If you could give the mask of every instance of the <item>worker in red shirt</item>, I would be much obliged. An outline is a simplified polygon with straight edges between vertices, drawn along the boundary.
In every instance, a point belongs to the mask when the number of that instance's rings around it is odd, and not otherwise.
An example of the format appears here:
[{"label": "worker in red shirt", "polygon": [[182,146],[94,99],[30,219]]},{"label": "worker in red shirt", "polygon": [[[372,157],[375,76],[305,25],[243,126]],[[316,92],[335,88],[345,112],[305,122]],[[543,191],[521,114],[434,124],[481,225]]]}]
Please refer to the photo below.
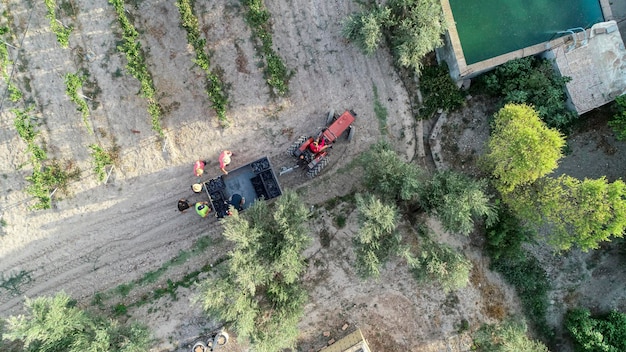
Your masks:
[{"label": "worker in red shirt", "polygon": [[206,166],[206,162],[201,160],[197,160],[194,164],[194,173],[196,177],[199,177],[203,175],[205,164]]},{"label": "worker in red shirt", "polygon": [[309,145],[309,149],[314,153],[316,154],[321,152],[327,148],[329,147],[325,143],[325,139],[321,136],[320,136]]},{"label": "worker in red shirt", "polygon": [[228,150],[223,150],[219,157],[220,169],[226,176],[228,173],[225,168],[231,161],[231,157],[233,154],[232,152]]}]

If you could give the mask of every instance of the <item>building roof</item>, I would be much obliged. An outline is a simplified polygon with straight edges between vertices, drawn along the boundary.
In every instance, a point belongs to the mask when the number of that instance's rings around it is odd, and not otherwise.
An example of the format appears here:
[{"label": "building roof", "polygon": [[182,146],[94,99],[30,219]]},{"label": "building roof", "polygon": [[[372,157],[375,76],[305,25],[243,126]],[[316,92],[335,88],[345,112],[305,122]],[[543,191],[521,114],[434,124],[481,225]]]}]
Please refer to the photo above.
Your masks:
[{"label": "building roof", "polygon": [[571,77],[571,81],[566,85],[572,105],[577,113],[581,114],[610,102],[620,95],[626,93],[626,50],[616,22],[610,21],[596,24],[586,31],[573,34],[564,44],[550,49],[551,55],[556,59],[555,63],[562,76]]},{"label": "building roof", "polygon": [[320,352],[371,352],[367,343],[360,329],[358,329],[353,332],[339,340],[327,347],[323,348]]}]

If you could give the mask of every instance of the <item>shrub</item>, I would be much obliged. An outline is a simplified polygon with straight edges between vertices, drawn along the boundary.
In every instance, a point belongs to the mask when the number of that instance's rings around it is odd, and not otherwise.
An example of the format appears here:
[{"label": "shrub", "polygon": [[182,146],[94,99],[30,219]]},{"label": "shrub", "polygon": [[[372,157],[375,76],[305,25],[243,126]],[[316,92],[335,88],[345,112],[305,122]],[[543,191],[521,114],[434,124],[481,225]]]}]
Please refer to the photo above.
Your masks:
[{"label": "shrub", "polygon": [[551,335],[551,329],[547,326],[546,315],[548,304],[547,293],[550,287],[546,273],[539,263],[530,253],[526,253],[524,257],[502,257],[492,262],[491,269],[500,273],[508,283],[514,286],[522,302],[525,314],[536,327],[540,331],[547,337]]},{"label": "shrub", "polygon": [[533,235],[531,231],[523,227],[519,219],[514,216],[509,209],[503,206],[499,209],[497,221],[486,229],[486,250],[491,259],[497,261],[506,258],[510,258],[516,260],[522,259],[526,254],[522,248],[522,244],[532,239]]},{"label": "shrub", "polygon": [[474,350],[482,352],[548,352],[548,348],[540,342],[529,339],[527,335],[527,325],[523,322],[509,319],[499,324],[485,324],[473,334]]},{"label": "shrub", "polygon": [[547,293],[550,287],[546,273],[536,259],[522,247],[523,243],[529,241],[533,238],[533,233],[522,225],[521,221],[506,207],[502,207],[499,211],[498,221],[487,228],[486,235],[486,252],[491,258],[491,269],[500,273],[508,283],[514,286],[521,300],[526,315],[537,329],[549,337],[552,330],[548,327],[545,314],[548,306],[548,300]]},{"label": "shrub", "polygon": [[572,79],[568,77],[561,77],[553,67],[550,61],[533,57],[527,57],[510,61],[496,68],[494,72],[490,73],[483,77],[487,91],[503,98],[505,103],[525,104],[532,105],[537,111],[542,120],[550,127],[563,130],[570,126],[577,117],[576,113],[569,110],[566,103],[567,99],[564,85]]},{"label": "shrub", "polygon": [[626,351],[626,314],[616,311],[612,311],[608,314],[603,316],[592,317],[588,309],[582,308],[578,308],[567,312],[564,324],[569,334],[574,340],[579,352],[591,352],[602,351],[615,352]]},{"label": "shrub", "polygon": [[622,141],[626,139],[626,95],[621,95],[615,99],[615,105],[618,112],[613,116],[612,120],[608,122],[609,127],[613,129],[617,139]]},{"label": "shrub", "polygon": [[420,81],[420,86],[424,97],[423,106],[420,115],[423,118],[428,119],[440,108],[446,111],[452,111],[461,107],[465,101],[465,93],[459,89],[450,76],[447,64],[444,61],[441,65],[435,66],[428,66],[424,67]]},{"label": "shrub", "polygon": [[433,281],[439,282],[445,293],[465,287],[469,282],[469,276],[472,266],[471,262],[461,253],[446,244],[437,243],[428,238],[423,238],[419,254],[415,257],[406,251],[403,254],[408,263],[410,269],[417,280],[422,282]]}]

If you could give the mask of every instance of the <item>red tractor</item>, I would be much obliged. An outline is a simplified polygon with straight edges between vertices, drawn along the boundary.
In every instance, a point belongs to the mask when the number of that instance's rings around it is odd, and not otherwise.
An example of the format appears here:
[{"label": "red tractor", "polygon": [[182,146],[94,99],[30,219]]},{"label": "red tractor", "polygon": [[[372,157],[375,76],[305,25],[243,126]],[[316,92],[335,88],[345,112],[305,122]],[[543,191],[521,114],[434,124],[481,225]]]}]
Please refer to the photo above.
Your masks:
[{"label": "red tractor", "polygon": [[346,110],[343,114],[337,115],[331,110],[328,114],[325,128],[315,136],[302,136],[288,148],[288,154],[298,159],[298,166],[302,166],[306,165],[307,171],[307,177],[312,178],[318,175],[328,163],[328,149],[332,148],[332,144],[345,132],[347,140],[351,141],[355,130],[352,124],[355,120],[356,112]]}]

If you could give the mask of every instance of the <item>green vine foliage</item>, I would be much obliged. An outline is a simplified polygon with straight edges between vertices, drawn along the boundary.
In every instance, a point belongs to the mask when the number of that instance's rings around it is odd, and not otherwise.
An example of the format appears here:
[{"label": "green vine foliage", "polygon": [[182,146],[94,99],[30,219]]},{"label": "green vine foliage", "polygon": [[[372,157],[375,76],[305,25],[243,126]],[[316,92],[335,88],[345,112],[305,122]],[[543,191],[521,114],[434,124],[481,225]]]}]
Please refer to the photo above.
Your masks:
[{"label": "green vine foliage", "polygon": [[122,30],[122,44],[117,47],[119,51],[125,53],[128,62],[126,68],[131,75],[140,81],[141,86],[140,95],[148,100],[148,111],[151,117],[152,129],[163,138],[164,134],[161,124],[163,110],[156,98],[156,91],[152,77],[145,63],[145,57],[139,41],[139,34],[129,19],[126,14],[123,0],[109,0],[109,3],[113,5],[118,16],[118,21]]},{"label": "green vine foliage", "polygon": [[25,178],[32,183],[27,188],[27,192],[39,200],[40,201],[31,208],[34,209],[49,209],[51,206],[51,195],[56,188],[66,193],[69,182],[73,180],[77,180],[80,176],[80,171],[77,167],[69,170],[66,166],[62,166],[58,161],[54,160],[40,169],[34,170],[32,175]]},{"label": "green vine foliage", "polygon": [[272,36],[270,22],[270,14],[263,3],[263,0],[242,0],[243,4],[248,7],[248,11],[246,15],[246,21],[251,28],[254,36],[261,42],[261,50],[266,62],[265,71],[265,76],[267,84],[272,88],[274,93],[280,96],[285,96],[288,92],[288,82],[293,73],[289,71],[283,61],[272,48]]},{"label": "green vine foliage", "polygon": [[[0,75],[7,84],[7,88],[9,93],[9,101],[16,103],[22,99],[23,95],[17,86],[10,81],[10,77],[8,68],[13,65],[13,63],[9,56],[8,48],[6,44],[0,41]],[[0,35],[4,40],[8,39],[5,37],[11,37],[11,32],[9,26],[0,26]]]},{"label": "green vine foliage", "polygon": [[72,73],[67,73],[65,76],[66,93],[72,102],[74,102],[77,106],[77,110],[81,113],[85,126],[91,135],[93,132],[89,123],[88,118],[89,114],[90,114],[88,105],[86,101],[79,93],[82,89],[85,77],[81,75]]},{"label": "green vine foliage", "polygon": [[114,164],[114,156],[112,152],[107,151],[97,144],[93,144],[89,146],[93,160],[94,167],[94,171],[99,181],[104,181],[106,174],[106,167]]},{"label": "green vine foliage", "polygon": [[14,103],[18,102],[23,99],[23,95],[19,88],[15,86],[12,82],[9,82],[8,85],[9,96],[9,100],[13,102]]},{"label": "green vine foliage", "polygon": [[200,34],[198,24],[198,20],[193,11],[194,2],[191,0],[177,0],[176,5],[179,10],[181,18],[181,24],[187,33],[187,40],[193,47],[196,55],[194,62],[206,73],[207,89],[207,94],[217,115],[221,125],[225,127],[229,125],[228,119],[226,115],[226,109],[228,105],[228,100],[224,91],[224,84],[218,76],[211,71],[209,55],[205,52],[206,41]]},{"label": "green vine foliage", "polygon": [[63,166],[56,160],[48,161],[46,151],[37,144],[35,140],[39,133],[35,129],[36,126],[34,118],[30,116],[30,109],[12,109],[11,111],[15,114],[14,125],[20,137],[26,142],[29,154],[29,159],[33,168],[33,172],[31,176],[27,176],[26,179],[30,184],[25,191],[39,201],[31,209],[49,209],[51,206],[51,193],[57,188],[65,192],[70,181],[77,179],[80,175],[80,169]]},{"label": "green vine foliage", "polygon": [[58,42],[63,48],[67,48],[69,45],[69,37],[73,29],[73,26],[65,27],[56,17],[56,9],[57,5],[55,0],[44,0],[47,9],[47,13],[46,17],[49,19],[51,28],[55,34]]}]

